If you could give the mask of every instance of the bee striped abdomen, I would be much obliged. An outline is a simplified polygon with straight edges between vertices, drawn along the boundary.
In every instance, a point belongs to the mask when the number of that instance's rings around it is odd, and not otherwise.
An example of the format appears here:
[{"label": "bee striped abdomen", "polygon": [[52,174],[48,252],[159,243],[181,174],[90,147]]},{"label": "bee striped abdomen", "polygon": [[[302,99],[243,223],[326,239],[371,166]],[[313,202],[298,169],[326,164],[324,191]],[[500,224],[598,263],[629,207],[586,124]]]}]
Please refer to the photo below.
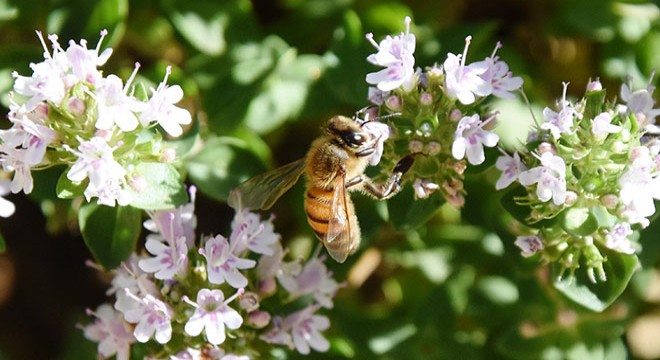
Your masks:
[{"label": "bee striped abdomen", "polygon": [[324,240],[327,233],[329,222],[332,216],[331,211],[331,206],[334,194],[333,190],[326,190],[315,187],[309,187],[306,194],[305,203],[305,210],[309,225],[319,239]]}]

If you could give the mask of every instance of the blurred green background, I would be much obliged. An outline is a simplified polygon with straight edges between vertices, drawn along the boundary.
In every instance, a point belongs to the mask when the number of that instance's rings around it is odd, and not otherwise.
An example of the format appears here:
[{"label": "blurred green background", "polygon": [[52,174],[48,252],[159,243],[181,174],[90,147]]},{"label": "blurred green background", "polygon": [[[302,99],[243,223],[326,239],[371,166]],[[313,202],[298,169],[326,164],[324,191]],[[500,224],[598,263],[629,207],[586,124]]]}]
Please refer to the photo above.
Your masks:
[{"label": "blurred green background", "polygon": [[[447,52],[461,53],[466,35],[474,36],[468,61],[477,61],[490,54],[499,39],[505,45],[498,53],[515,74],[525,78],[524,89],[536,114],[561,96],[562,81],[570,82],[569,95],[581,96],[589,79],[600,79],[612,99],[618,95],[621,82],[630,74],[639,89],[660,65],[660,9],[657,1],[559,0],[424,1],[316,0],[131,1],[125,0],[86,1],[0,0],[0,87],[3,115],[7,112],[12,70],[29,76],[29,63],[41,61],[42,51],[34,30],[59,34],[61,43],[84,38],[94,48],[101,28],[111,32],[103,47],[113,47],[114,53],[104,70],[127,78],[136,62],[141,63],[140,81],[158,84],[168,64],[174,67],[169,83],[181,84],[187,98],[180,104],[190,110],[196,122],[178,145],[187,149],[197,146],[180,166],[201,192],[197,202],[200,234],[226,233],[233,213],[224,203],[228,190],[251,175],[301,157],[326,120],[334,114],[349,115],[367,104],[365,74],[376,70],[365,59],[374,50],[363,35],[372,31],[377,39],[403,31],[403,17],[411,15],[417,40],[416,66],[428,66],[444,61]],[[491,170],[468,176],[466,206],[460,211],[445,205],[422,227],[394,229],[388,222],[387,206],[358,195],[353,196],[363,232],[362,249],[343,265],[331,264],[339,282],[347,278],[347,286],[338,295],[334,309],[326,313],[333,324],[326,334],[333,344],[329,353],[310,355],[315,359],[650,359],[660,357],[660,284],[658,224],[654,222],[642,235],[641,268],[620,300],[600,314],[580,308],[560,296],[551,286],[548,269],[521,257],[513,244],[516,225],[503,210],[492,185],[499,174]],[[74,324],[86,321],[83,309],[104,302],[108,279],[84,264],[90,257],[79,234],[70,202],[56,199],[53,189],[56,178],[46,170],[35,177],[35,192],[29,196],[8,196],[19,207],[13,218],[0,220],[0,230],[8,243],[6,252],[0,255],[0,359],[94,359],[95,344],[85,341]],[[276,227],[294,254],[308,255],[316,244],[305,222],[302,204],[303,185],[299,184],[271,209],[277,216]],[[532,122],[528,105],[520,98],[491,104],[501,111],[497,130],[506,148],[517,146]]]}]

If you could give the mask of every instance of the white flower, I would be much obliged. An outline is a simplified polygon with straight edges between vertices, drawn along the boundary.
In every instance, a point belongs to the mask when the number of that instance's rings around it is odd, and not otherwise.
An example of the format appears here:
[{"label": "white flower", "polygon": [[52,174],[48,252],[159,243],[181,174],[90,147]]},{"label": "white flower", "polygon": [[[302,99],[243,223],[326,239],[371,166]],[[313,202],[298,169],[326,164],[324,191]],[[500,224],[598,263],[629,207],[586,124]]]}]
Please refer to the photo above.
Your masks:
[{"label": "white flower", "polygon": [[129,360],[130,354],[130,345],[135,342],[135,338],[132,333],[131,328],[120,312],[116,311],[108,304],[102,304],[94,311],[88,311],[88,314],[95,317],[94,323],[88,325],[83,328],[85,337],[92,341],[98,342],[98,353],[106,358],[116,355],[117,360]]},{"label": "white flower", "polygon": [[612,115],[607,112],[603,112],[595,117],[592,121],[592,126],[591,131],[597,139],[604,139],[607,135],[607,134],[620,132],[622,130],[621,126],[611,124],[612,119]]},{"label": "white flower", "polygon": [[97,197],[99,204],[114,206],[116,201],[119,205],[127,205],[131,199],[130,194],[124,188],[126,184],[125,178],[126,174],[126,170],[113,158],[113,154],[114,149],[109,146],[102,137],[95,137],[80,144],[77,151],[70,149],[67,145],[68,150],[79,157],[71,167],[67,174],[68,179],[75,182],[82,182],[85,178],[89,178],[89,183],[84,193],[88,202],[93,197]]},{"label": "white flower", "polygon": [[616,225],[611,229],[604,231],[606,235],[606,246],[611,249],[622,253],[629,254],[635,254],[635,249],[632,243],[628,237],[634,233],[629,223],[621,223]]},{"label": "white flower", "polygon": [[166,241],[157,235],[152,234],[147,236],[145,247],[154,257],[140,260],[139,265],[142,270],[149,273],[154,273],[154,278],[162,280],[170,280],[177,276],[185,274],[188,263],[186,239],[182,236],[172,242]]},{"label": "white flower", "polygon": [[379,106],[384,104],[386,98],[389,96],[390,92],[388,91],[383,91],[379,89],[376,87],[369,87],[368,90],[368,101],[374,104]]},{"label": "white flower", "polygon": [[127,132],[135,130],[138,124],[138,118],[135,112],[141,111],[143,103],[126,94],[131,81],[135,74],[135,71],[124,87],[122,84],[122,80],[115,75],[110,75],[105,78],[99,79],[98,84],[95,90],[95,98],[97,102],[97,107],[98,117],[95,125],[97,129],[111,130],[115,124],[123,131]]},{"label": "white flower", "polygon": [[295,282],[295,277],[302,271],[302,267],[298,261],[288,262],[283,262],[283,260],[285,253],[280,242],[275,243],[274,250],[272,255],[264,255],[260,257],[256,270],[257,276],[259,280],[259,287],[260,293],[271,294],[276,290],[276,278],[280,280],[280,282],[287,282],[291,283]]},{"label": "white flower", "polygon": [[574,122],[574,118],[582,119],[582,115],[575,110],[571,103],[566,100],[566,98],[568,83],[564,82],[563,85],[563,96],[559,103],[559,113],[556,112],[547,107],[543,111],[543,115],[545,122],[540,125],[540,129],[549,130],[555,139],[558,139],[562,133],[571,134],[575,131],[573,130]]},{"label": "white flower", "polygon": [[329,343],[320,332],[329,328],[330,323],[328,318],[325,316],[313,314],[320,308],[316,305],[311,305],[304,309],[291,314],[284,319],[277,317],[273,319],[273,328],[269,330],[266,334],[262,335],[261,339],[272,344],[279,344],[288,346],[292,351],[294,348],[301,354],[306,355],[310,353],[310,348],[322,352],[329,350]]},{"label": "white flower", "polygon": [[[655,173],[656,169],[655,163],[648,153],[648,149],[644,147],[640,147],[639,155],[634,160],[629,169],[623,174],[619,180],[619,184],[621,188],[620,197],[621,202],[627,206],[627,212],[634,211],[637,215],[633,216],[629,212],[628,217],[634,218],[643,217],[649,217],[655,213],[655,208],[653,199],[660,199],[660,181]],[[636,223],[630,219],[630,223]]]},{"label": "white flower", "polygon": [[246,286],[248,282],[246,277],[238,271],[240,270],[253,268],[256,264],[255,260],[240,258],[233,253],[229,242],[221,235],[217,235],[216,237],[208,239],[205,245],[205,249],[200,249],[199,253],[206,257],[207,265],[208,280],[213,284],[221,284],[226,282],[231,286],[235,288],[242,288]]},{"label": "white flower", "polygon": [[371,137],[376,143],[374,147],[374,152],[369,156],[368,161],[369,165],[373,166],[377,165],[380,161],[384,148],[384,143],[391,135],[391,131],[390,127],[386,124],[376,121],[370,121],[368,118],[361,126],[362,130],[371,136]]},{"label": "white flower", "polygon": [[565,177],[566,171],[566,166],[564,160],[560,157],[555,155],[550,152],[545,152],[540,158],[541,166],[527,170],[519,174],[519,182],[525,186],[529,186],[533,184],[537,184],[537,189],[536,193],[538,198],[543,202],[547,202],[552,198],[554,205],[562,205],[566,199],[566,181]]},{"label": "white flower", "polygon": [[378,44],[373,39],[373,34],[369,33],[366,37],[376,48],[378,52],[367,57],[367,60],[373,64],[386,68],[374,73],[367,74],[366,79],[367,83],[376,85],[378,89],[385,92],[390,91],[402,86],[405,91],[410,91],[414,86],[414,75],[415,77],[414,64],[415,60],[413,54],[415,50],[416,42],[414,34],[410,34],[410,25],[411,19],[408,17],[405,18],[406,31],[400,35],[392,37],[388,36]]},{"label": "white flower", "polygon": [[[171,323],[173,312],[169,305],[151,295],[147,294],[142,298],[136,298],[141,305],[135,309],[127,310],[124,314],[126,321],[133,323],[137,323],[133,333],[135,337],[139,342],[144,343],[148,341],[153,336],[158,343],[163,344],[167,343],[171,339],[172,333],[172,328]],[[131,294],[127,291],[128,296],[136,296]]]},{"label": "white flower", "polygon": [[204,329],[208,342],[214,345],[222,344],[226,340],[225,330],[225,326],[230,329],[237,329],[243,324],[243,319],[237,311],[228,306],[228,303],[236,297],[238,293],[225,301],[224,296],[221,290],[200,289],[197,295],[196,303],[184,298],[187,303],[195,307],[195,311],[186,323],[184,328],[185,332],[191,336],[198,336]]},{"label": "white flower", "polygon": [[104,65],[112,53],[112,49],[108,48],[99,54],[101,44],[104,38],[108,34],[107,30],[102,30],[100,34],[100,38],[95,49],[87,49],[87,44],[85,39],[81,40],[79,45],[73,41],[69,41],[69,46],[66,51],[66,56],[71,68],[71,72],[78,80],[88,82],[93,84],[103,76],[97,69],[98,66]]},{"label": "white flower", "polygon": [[467,105],[476,102],[476,96],[486,96],[493,92],[491,84],[482,78],[488,69],[487,63],[476,63],[466,66],[465,64],[467,53],[472,36],[468,36],[465,40],[466,44],[462,55],[456,55],[448,52],[447,58],[443,64],[443,68],[445,73],[446,89],[447,95],[452,98],[457,98],[461,103]]},{"label": "white flower", "polygon": [[11,181],[6,179],[0,179],[0,217],[6,218],[11,216],[15,211],[15,206],[12,202],[8,200],[3,198],[5,195],[9,194],[11,185]]},{"label": "white flower", "polygon": [[196,187],[190,186],[189,190],[190,198],[190,202],[174,209],[161,210],[153,212],[149,212],[150,219],[145,221],[143,225],[146,229],[159,234],[164,239],[170,243],[181,237],[185,238],[187,247],[192,248],[195,244],[195,229],[197,225],[197,218],[194,212],[195,208],[194,204],[196,196]]},{"label": "white flower", "polygon": [[273,245],[278,242],[280,235],[274,232],[274,228],[272,222],[272,218],[262,222],[259,215],[248,211],[247,208],[237,212],[231,224],[232,232],[230,236],[230,242],[234,247],[233,254],[240,254],[247,249],[259,254],[266,255],[272,255],[274,250]]},{"label": "white flower", "polygon": [[145,125],[155,121],[170,135],[176,137],[180,136],[183,131],[181,125],[186,125],[191,123],[192,119],[190,113],[186,110],[173,105],[177,103],[183,98],[183,91],[179,85],[169,86],[166,85],[167,78],[171,72],[171,68],[169,66],[164,79],[156,89],[151,89],[153,94],[140,115],[141,121]]},{"label": "white flower", "polygon": [[452,154],[455,159],[460,160],[467,156],[468,161],[473,165],[478,165],[484,162],[485,156],[483,146],[494,147],[499,140],[499,136],[489,131],[483,130],[483,126],[493,119],[494,117],[485,121],[481,121],[478,114],[470,116],[466,116],[461,119],[458,124],[454,136],[454,141],[452,145]]},{"label": "white flower", "polygon": [[492,94],[498,97],[511,99],[516,97],[511,92],[521,88],[523,81],[521,77],[513,77],[512,72],[509,71],[509,67],[504,61],[500,61],[499,57],[495,56],[497,50],[502,46],[500,42],[498,42],[491,56],[480,62],[474,63],[473,66],[481,69],[484,65],[487,69],[480,77],[492,86]]},{"label": "white flower", "polygon": [[154,296],[158,296],[159,290],[149,274],[142,271],[138,265],[141,258],[133,253],[130,258],[120,264],[120,266],[112,271],[114,276],[111,282],[111,286],[105,294],[110,295],[114,294],[116,297],[114,308],[122,312],[140,307],[141,302],[140,298],[148,294]]},{"label": "white flower", "polygon": [[507,154],[498,158],[495,165],[502,173],[499,179],[497,180],[495,188],[498,190],[504,189],[517,180],[521,172],[527,170],[524,164],[523,164],[517,151],[515,151],[512,157]]},{"label": "white flower", "polygon": [[642,126],[654,125],[656,116],[660,115],[660,109],[654,109],[655,101],[653,97],[653,94],[655,87],[651,85],[654,77],[652,75],[646,89],[642,89],[632,92],[631,87],[624,83],[621,88],[621,99],[626,102],[625,109],[633,113]]},{"label": "white flower", "polygon": [[312,294],[317,302],[322,306],[326,308],[332,308],[333,304],[332,299],[338,290],[339,285],[332,276],[332,272],[328,270],[322,259],[318,257],[314,257],[306,263],[299,274],[292,278],[279,278],[280,282],[285,289],[290,293],[291,298],[296,298],[308,294]]},{"label": "white flower", "polygon": [[529,257],[544,249],[543,241],[537,236],[518,236],[514,244],[521,249],[521,255],[525,257]]}]

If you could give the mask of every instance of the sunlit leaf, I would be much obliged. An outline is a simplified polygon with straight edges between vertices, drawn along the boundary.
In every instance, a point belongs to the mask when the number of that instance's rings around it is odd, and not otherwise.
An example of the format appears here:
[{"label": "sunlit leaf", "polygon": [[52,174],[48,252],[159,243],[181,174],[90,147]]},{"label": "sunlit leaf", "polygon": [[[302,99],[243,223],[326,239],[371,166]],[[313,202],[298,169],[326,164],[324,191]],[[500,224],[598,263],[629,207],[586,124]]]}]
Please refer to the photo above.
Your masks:
[{"label": "sunlit leaf", "polygon": [[575,276],[571,277],[566,275],[562,276],[562,272],[561,265],[557,263],[552,264],[552,275],[555,288],[567,297],[576,303],[588,309],[598,312],[602,311],[618,298],[619,295],[625,290],[637,266],[638,262],[637,257],[633,255],[624,254],[607,249],[599,249],[607,260],[603,265],[604,270],[607,277],[606,281],[598,281],[594,284],[588,277],[586,269],[581,268],[575,272]]},{"label": "sunlit leaf", "polygon": [[204,194],[225,202],[230,190],[248,178],[265,170],[262,162],[251,152],[246,149],[246,145],[239,140],[227,137],[211,138],[199,153],[188,161],[187,166],[191,180]]},{"label": "sunlit leaf", "polygon": [[[172,14],[172,21],[174,25],[187,41],[198,50],[206,54],[216,56],[221,54],[225,51],[226,45],[224,34],[228,21],[227,15],[221,12],[213,11],[204,11],[194,12],[190,11],[188,12],[176,12]],[[212,8],[208,10],[216,10]]]},{"label": "sunlit leaf", "polygon": [[62,199],[72,199],[83,195],[84,191],[88,184],[88,180],[83,181],[78,183],[70,180],[67,178],[68,169],[63,171],[58,179],[56,187],[56,192],[58,197]]},{"label": "sunlit leaf", "polygon": [[79,224],[84,241],[96,261],[106,269],[114,269],[133,252],[141,230],[141,210],[128,206],[120,206],[112,207],[91,203],[81,206],[79,213]]},{"label": "sunlit leaf", "polygon": [[[187,201],[187,194],[178,171],[170,164],[160,163],[139,163],[132,174],[132,180],[140,182],[140,184],[128,188],[133,197],[130,204],[134,207],[147,210],[155,210],[171,208],[182,204]],[[141,189],[136,190],[137,186]]]}]

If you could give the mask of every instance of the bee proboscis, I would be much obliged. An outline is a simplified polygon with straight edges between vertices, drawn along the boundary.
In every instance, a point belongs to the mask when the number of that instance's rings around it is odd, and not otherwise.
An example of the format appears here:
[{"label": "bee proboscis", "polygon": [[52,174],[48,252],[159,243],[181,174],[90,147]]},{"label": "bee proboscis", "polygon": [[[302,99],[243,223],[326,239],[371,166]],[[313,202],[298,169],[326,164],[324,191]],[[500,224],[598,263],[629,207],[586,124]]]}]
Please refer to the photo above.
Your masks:
[{"label": "bee proboscis", "polygon": [[346,191],[359,190],[376,199],[382,200],[390,198],[400,190],[402,177],[412,166],[415,155],[409,155],[403,158],[396,164],[390,177],[383,183],[376,183],[363,173],[375,152],[384,139],[376,132],[365,130],[365,125],[383,118],[361,120],[358,116],[364,109],[351,118],[339,115],[331,118],[327,124],[325,133],[312,143],[306,157],[283,166],[258,175],[241,184],[230,193],[228,202],[231,207],[264,210],[269,209],[275,201],[296,183],[302,173],[306,173],[307,185],[304,206],[309,224],[316,236],[323,244],[334,259],[341,263],[358,249],[361,236],[358,222],[353,204]]}]

